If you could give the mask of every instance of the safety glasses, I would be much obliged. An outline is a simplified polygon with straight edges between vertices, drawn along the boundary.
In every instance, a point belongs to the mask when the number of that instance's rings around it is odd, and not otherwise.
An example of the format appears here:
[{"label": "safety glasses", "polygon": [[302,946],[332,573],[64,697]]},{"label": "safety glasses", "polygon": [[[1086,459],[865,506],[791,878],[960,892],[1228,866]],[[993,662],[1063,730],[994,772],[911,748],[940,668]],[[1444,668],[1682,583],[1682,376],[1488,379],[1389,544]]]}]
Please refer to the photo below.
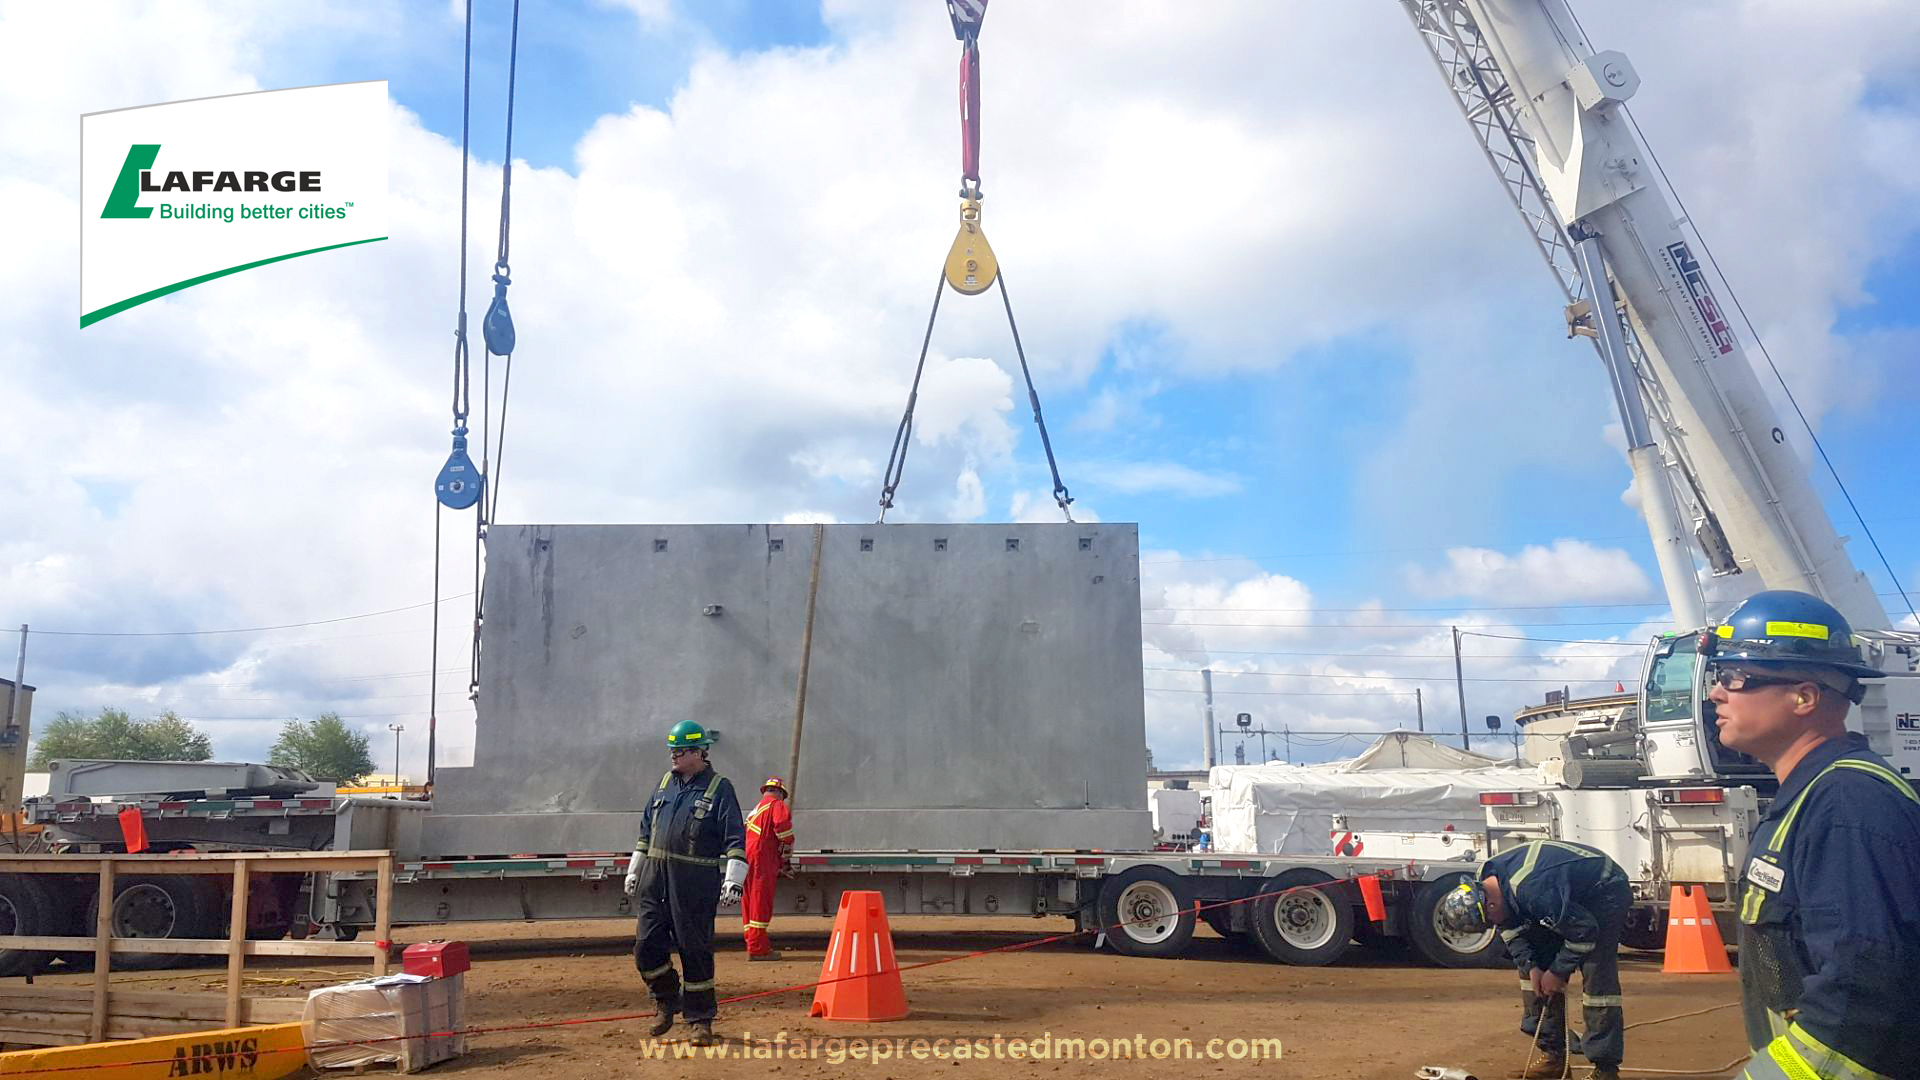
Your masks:
[{"label": "safety glasses", "polygon": [[1797,685],[1811,681],[1806,679],[1759,675],[1733,668],[1717,668],[1711,672],[1711,683],[1730,692],[1737,692],[1771,686],[1786,686]]},{"label": "safety glasses", "polygon": [[699,748],[695,747],[684,747],[682,748],[675,748],[671,750],[671,756],[676,759],[683,755],[699,753]]}]

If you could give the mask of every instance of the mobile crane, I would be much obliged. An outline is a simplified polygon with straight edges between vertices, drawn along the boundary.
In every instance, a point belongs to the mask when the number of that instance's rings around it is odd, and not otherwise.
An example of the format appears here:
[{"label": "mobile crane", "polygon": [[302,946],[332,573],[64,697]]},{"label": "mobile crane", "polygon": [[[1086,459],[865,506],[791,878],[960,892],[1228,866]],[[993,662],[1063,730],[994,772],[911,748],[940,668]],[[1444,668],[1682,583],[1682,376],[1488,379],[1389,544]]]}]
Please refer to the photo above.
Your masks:
[{"label": "mobile crane", "polygon": [[1399,0],[1565,296],[1568,335],[1590,338],[1608,376],[1627,441],[1636,490],[1675,625],[1648,645],[1636,709],[1617,722],[1577,730],[1564,755],[1591,789],[1485,795],[1493,849],[1534,837],[1562,837],[1599,845],[1627,868],[1650,915],[1673,882],[1705,883],[1713,900],[1724,901],[1744,860],[1746,836],[1774,782],[1764,765],[1721,744],[1695,642],[1714,616],[1703,594],[1695,556],[1729,594],[1792,588],[1822,597],[1846,615],[1869,662],[1891,676],[1874,682],[1851,720],[1904,775],[1920,773],[1920,635],[1897,631],[1825,512],[1803,462],[1803,433],[1781,422],[1707,273],[1713,262],[1687,217],[1674,211],[1650,153],[1625,107],[1641,80],[1623,53],[1593,50],[1566,0]]}]

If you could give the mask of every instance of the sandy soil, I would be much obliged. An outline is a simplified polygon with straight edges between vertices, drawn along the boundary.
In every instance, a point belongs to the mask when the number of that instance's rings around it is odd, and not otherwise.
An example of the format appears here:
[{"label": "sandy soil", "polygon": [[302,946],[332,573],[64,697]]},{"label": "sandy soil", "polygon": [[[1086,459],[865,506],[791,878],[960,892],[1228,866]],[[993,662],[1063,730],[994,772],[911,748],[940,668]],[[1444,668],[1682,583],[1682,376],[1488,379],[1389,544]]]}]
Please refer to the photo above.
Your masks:
[{"label": "sandy soil", "polygon": [[[889,1024],[845,1024],[807,1019],[808,990],[722,1006],[718,1030],[730,1039],[717,1060],[676,1040],[647,1047],[645,1017],[476,1036],[466,1057],[433,1071],[493,1075],[537,1070],[543,1080],[570,1080],[635,1073],[718,1077],[767,1072],[783,1078],[839,1075],[855,1068],[876,1079],[933,1075],[1007,1078],[1086,1074],[1132,1078],[1198,1074],[1409,1079],[1425,1063],[1461,1067],[1486,1080],[1515,1072],[1525,1058],[1514,976],[1502,971],[1451,971],[1427,967],[1395,951],[1356,948],[1334,967],[1306,968],[1274,964],[1202,929],[1183,960],[1133,959],[1071,942],[959,961],[905,975],[911,1017]],[[623,926],[609,921],[539,924],[473,924],[401,932],[403,942],[438,937],[470,941],[475,963],[467,981],[470,1024],[500,1026],[650,1012]],[[1738,1009],[1726,1009],[1628,1030],[1626,1063],[1703,1077],[1744,1055]],[[718,976],[722,998],[818,979],[830,927],[824,920],[775,922],[779,963],[746,963],[734,922],[724,921]],[[893,924],[902,965],[968,953],[1071,929],[1063,920],[904,918]],[[1629,953],[1622,972],[1629,1025],[1738,1002],[1736,976],[1665,976],[1655,955]],[[1009,1040],[1043,1037],[1119,1041],[1152,1055],[1155,1040],[1191,1040],[1194,1060],[1011,1058]],[[338,979],[293,960],[250,968],[254,993],[285,997]],[[138,989],[213,990],[223,977],[207,970],[115,975]],[[1231,1040],[1280,1039],[1279,1060],[1208,1059],[1208,1043],[1216,1038],[1223,1053],[1236,1049]],[[882,1061],[852,1057],[859,1038],[891,1041]],[[794,1043],[810,1036],[823,1042],[808,1059]],[[54,975],[49,983],[82,982],[88,977]],[[349,973],[354,966],[337,962],[325,970]],[[962,1061],[952,1042],[969,1042]]]}]

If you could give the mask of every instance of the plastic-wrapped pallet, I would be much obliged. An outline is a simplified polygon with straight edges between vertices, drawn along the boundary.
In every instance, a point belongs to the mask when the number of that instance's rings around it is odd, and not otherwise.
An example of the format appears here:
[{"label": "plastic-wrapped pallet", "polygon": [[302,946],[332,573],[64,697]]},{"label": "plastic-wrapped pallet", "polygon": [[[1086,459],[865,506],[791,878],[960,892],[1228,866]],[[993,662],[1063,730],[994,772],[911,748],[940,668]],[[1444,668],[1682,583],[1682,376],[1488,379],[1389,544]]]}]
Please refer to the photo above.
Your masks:
[{"label": "plastic-wrapped pallet", "polygon": [[402,1072],[415,1072],[465,1053],[465,1035],[455,1034],[464,1024],[464,977],[427,978],[402,973],[313,990],[305,1003],[302,1025],[311,1065],[317,1069],[354,1067],[391,1062]]}]

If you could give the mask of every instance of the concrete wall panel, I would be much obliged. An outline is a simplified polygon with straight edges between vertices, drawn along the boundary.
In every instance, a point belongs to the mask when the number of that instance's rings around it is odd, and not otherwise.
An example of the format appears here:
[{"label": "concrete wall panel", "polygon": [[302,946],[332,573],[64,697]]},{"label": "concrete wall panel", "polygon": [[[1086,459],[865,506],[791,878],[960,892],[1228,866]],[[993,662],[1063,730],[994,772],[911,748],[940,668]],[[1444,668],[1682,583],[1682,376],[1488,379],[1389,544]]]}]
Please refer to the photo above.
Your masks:
[{"label": "concrete wall panel", "polygon": [[[797,791],[801,846],[808,848],[1134,848],[1147,843],[1137,530],[1132,524],[827,525],[805,734]],[[689,717],[721,732],[713,760],[750,806],[761,778],[787,771],[813,532],[809,525],[494,526],[488,544],[487,600],[475,766],[440,770],[426,842],[441,854],[613,849],[631,844],[631,819],[666,767],[665,731]],[[496,837],[475,815],[507,814]]]}]

